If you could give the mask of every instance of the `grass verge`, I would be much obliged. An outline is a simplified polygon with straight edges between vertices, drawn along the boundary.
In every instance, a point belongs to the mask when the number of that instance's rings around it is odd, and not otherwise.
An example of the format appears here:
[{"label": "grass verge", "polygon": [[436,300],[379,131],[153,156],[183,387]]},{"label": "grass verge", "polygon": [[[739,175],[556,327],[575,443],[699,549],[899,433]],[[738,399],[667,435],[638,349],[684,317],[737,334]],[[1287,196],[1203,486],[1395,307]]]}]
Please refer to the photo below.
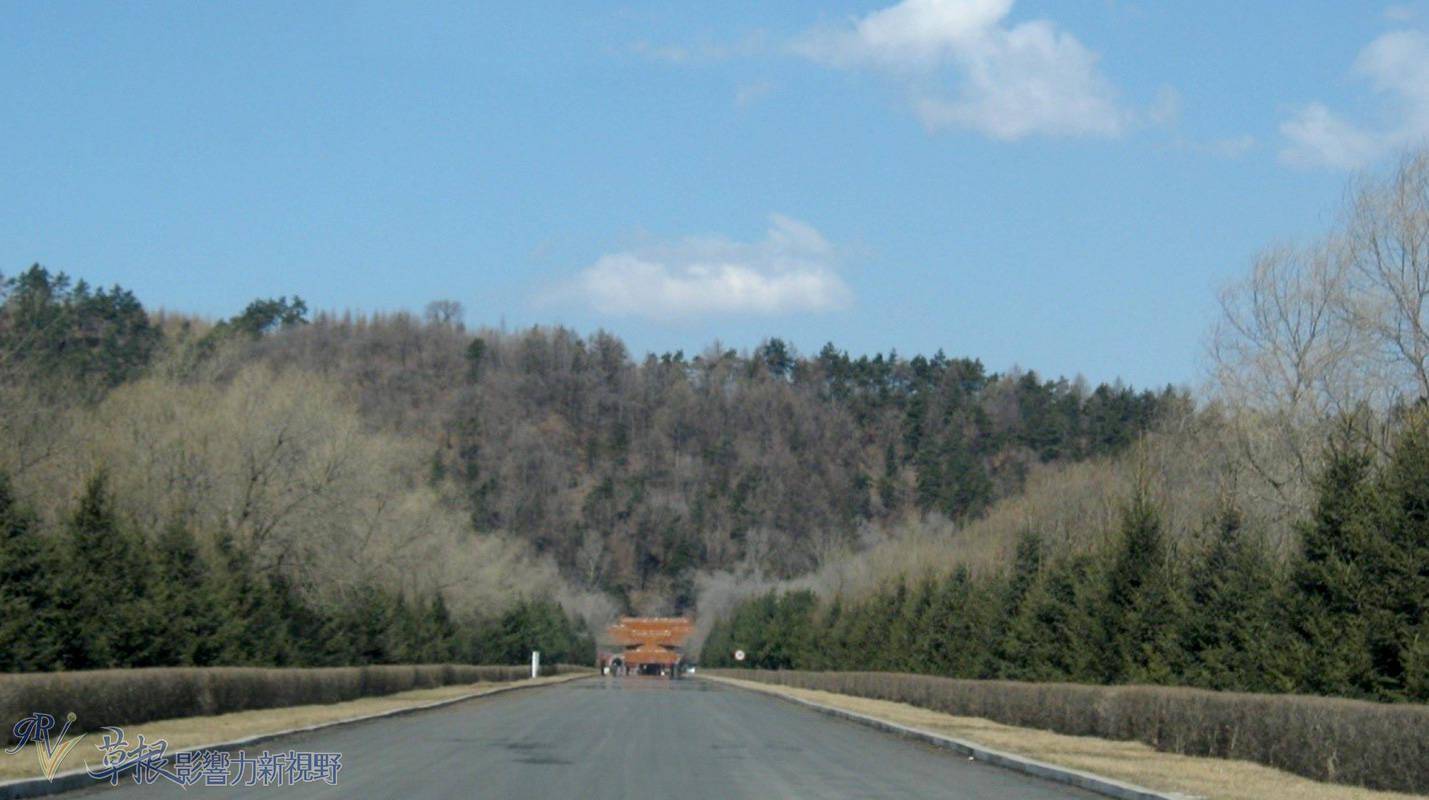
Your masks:
[{"label": "grass verge", "polygon": [[1058,765],[1070,767],[1157,790],[1220,800],[1264,800],[1268,798],[1293,798],[1297,800],[1423,800],[1425,796],[1373,790],[1315,781],[1255,763],[1166,753],[1139,742],[1064,735],[1041,730],[1011,726],[976,718],[954,716],[901,703],[724,677],[703,676],[708,679],[766,693],[794,697],[955,738]]},{"label": "grass verge", "polygon": [[[350,720],[467,696],[477,697],[516,686],[533,686],[563,682],[587,676],[581,673],[499,683],[486,682],[421,689],[342,702],[245,711],[204,717],[189,717],[151,721],[123,727],[131,742],[137,734],[143,734],[148,741],[164,739],[172,751],[205,746],[289,730]],[[33,744],[13,755],[0,748],[0,781],[42,776]],[[59,767],[59,772],[83,768],[86,760],[98,764],[98,753],[88,740],[98,741],[98,734],[88,734],[84,742],[71,750]]]}]

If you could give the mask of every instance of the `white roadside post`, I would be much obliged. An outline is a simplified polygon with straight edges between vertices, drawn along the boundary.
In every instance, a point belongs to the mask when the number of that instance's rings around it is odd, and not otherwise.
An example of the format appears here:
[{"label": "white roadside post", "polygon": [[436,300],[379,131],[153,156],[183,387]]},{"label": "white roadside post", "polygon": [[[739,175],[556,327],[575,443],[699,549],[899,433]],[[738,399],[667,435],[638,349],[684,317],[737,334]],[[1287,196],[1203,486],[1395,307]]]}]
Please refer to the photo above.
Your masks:
[{"label": "white roadside post", "polygon": [[531,662],[531,678],[533,679],[539,676],[540,655],[539,651],[532,651]]}]

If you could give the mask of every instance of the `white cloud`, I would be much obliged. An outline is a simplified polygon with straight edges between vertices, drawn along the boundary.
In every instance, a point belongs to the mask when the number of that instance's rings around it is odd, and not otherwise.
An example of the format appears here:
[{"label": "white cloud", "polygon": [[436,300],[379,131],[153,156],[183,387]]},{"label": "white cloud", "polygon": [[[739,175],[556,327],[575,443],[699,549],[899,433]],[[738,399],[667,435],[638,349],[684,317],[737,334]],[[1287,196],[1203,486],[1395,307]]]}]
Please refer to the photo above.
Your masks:
[{"label": "white cloud", "polygon": [[1373,92],[1383,98],[1391,113],[1391,123],[1376,127],[1360,125],[1345,119],[1320,102],[1309,103],[1280,125],[1280,131],[1287,141],[1280,154],[1284,162],[1297,166],[1348,169],[1362,167],[1397,149],[1418,144],[1429,137],[1429,37],[1417,31],[1403,30],[1382,34],[1361,51],[1353,67],[1356,76],[1368,82]]},{"label": "white cloud", "polygon": [[742,85],[736,91],[734,101],[736,108],[744,109],[754,105],[766,99],[774,93],[776,88],[773,83],[766,81],[761,81]]},{"label": "white cloud", "polygon": [[1382,137],[1365,131],[1337,116],[1321,103],[1316,102],[1306,106],[1280,125],[1280,131],[1289,142],[1281,151],[1282,160],[1295,166],[1310,167],[1320,166],[1341,169],[1353,169],[1374,160],[1384,151],[1385,143]]},{"label": "white cloud", "polygon": [[1200,139],[1179,135],[1170,140],[1170,148],[1177,151],[1226,159],[1237,159],[1254,150],[1259,143],[1255,136],[1247,135],[1208,139]]},{"label": "white cloud", "polygon": [[1388,20],[1401,23],[1411,21],[1416,15],[1416,10],[1412,7],[1406,4],[1395,4],[1385,8],[1382,15]]},{"label": "white cloud", "polygon": [[1147,111],[1147,119],[1154,124],[1161,125],[1173,126],[1179,123],[1182,112],[1182,99],[1180,93],[1171,86],[1162,86],[1159,90],[1155,101]]},{"label": "white cloud", "polygon": [[1048,20],[1034,20],[1012,25],[1005,23],[1014,0],[907,0],[837,27],[825,27],[808,32],[793,43],[794,52],[819,63],[848,69],[870,69],[892,76],[907,89],[914,112],[929,129],[969,128],[998,139],[1012,140],[1031,135],[1070,136],[1116,136],[1124,130],[1133,116],[1119,106],[1114,88],[1097,69],[1098,55]]},{"label": "white cloud", "polygon": [[764,239],[746,244],[721,237],[691,237],[602,256],[577,276],[567,292],[604,314],[638,316],[665,321],[696,316],[739,314],[769,315],[802,312],[824,312],[848,307],[853,295],[835,270],[840,252],[811,225],[774,213]]},{"label": "white cloud", "polygon": [[708,64],[755,56],[765,51],[768,37],[764,30],[756,29],[733,41],[703,41],[693,44],[658,44],[643,40],[630,44],[627,49],[632,54],[656,61],[680,65]]},{"label": "white cloud", "polygon": [[1242,136],[1222,138],[1214,140],[1207,145],[1207,152],[1226,158],[1236,158],[1245,154],[1255,148],[1257,141],[1255,137],[1247,134]]},{"label": "white cloud", "polygon": [[694,59],[695,53],[688,47],[680,45],[659,45],[644,40],[632,43],[628,48],[631,53],[651,60],[677,64],[687,63]]}]

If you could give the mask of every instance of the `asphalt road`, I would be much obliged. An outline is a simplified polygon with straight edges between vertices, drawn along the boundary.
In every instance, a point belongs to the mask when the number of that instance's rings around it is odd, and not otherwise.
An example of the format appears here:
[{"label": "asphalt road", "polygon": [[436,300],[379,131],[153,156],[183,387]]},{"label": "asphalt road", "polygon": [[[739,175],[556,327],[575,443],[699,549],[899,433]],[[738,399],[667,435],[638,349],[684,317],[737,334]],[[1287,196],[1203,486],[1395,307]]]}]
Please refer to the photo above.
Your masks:
[{"label": "asphalt road", "polygon": [[337,786],[179,787],[165,781],[146,786],[124,785],[68,795],[73,797],[298,798],[345,798],[419,800],[446,798],[567,798],[669,798],[677,800],[708,798],[929,798],[1039,800],[1094,797],[1088,794],[1003,770],[751,692],[697,680],[595,678],[502,694],[428,711],[265,742],[252,749],[340,752],[343,758]]}]

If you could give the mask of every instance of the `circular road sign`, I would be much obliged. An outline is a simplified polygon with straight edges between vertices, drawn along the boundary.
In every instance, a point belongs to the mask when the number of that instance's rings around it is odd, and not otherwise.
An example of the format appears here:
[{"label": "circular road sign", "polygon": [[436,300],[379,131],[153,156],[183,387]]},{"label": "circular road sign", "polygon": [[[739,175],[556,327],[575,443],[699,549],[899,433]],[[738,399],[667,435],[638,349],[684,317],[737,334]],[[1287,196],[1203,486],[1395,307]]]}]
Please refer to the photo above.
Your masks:
[{"label": "circular road sign", "polygon": [[742,650],[736,650],[734,653],[734,657],[736,661],[741,661],[741,662],[745,660],[745,652]]}]

